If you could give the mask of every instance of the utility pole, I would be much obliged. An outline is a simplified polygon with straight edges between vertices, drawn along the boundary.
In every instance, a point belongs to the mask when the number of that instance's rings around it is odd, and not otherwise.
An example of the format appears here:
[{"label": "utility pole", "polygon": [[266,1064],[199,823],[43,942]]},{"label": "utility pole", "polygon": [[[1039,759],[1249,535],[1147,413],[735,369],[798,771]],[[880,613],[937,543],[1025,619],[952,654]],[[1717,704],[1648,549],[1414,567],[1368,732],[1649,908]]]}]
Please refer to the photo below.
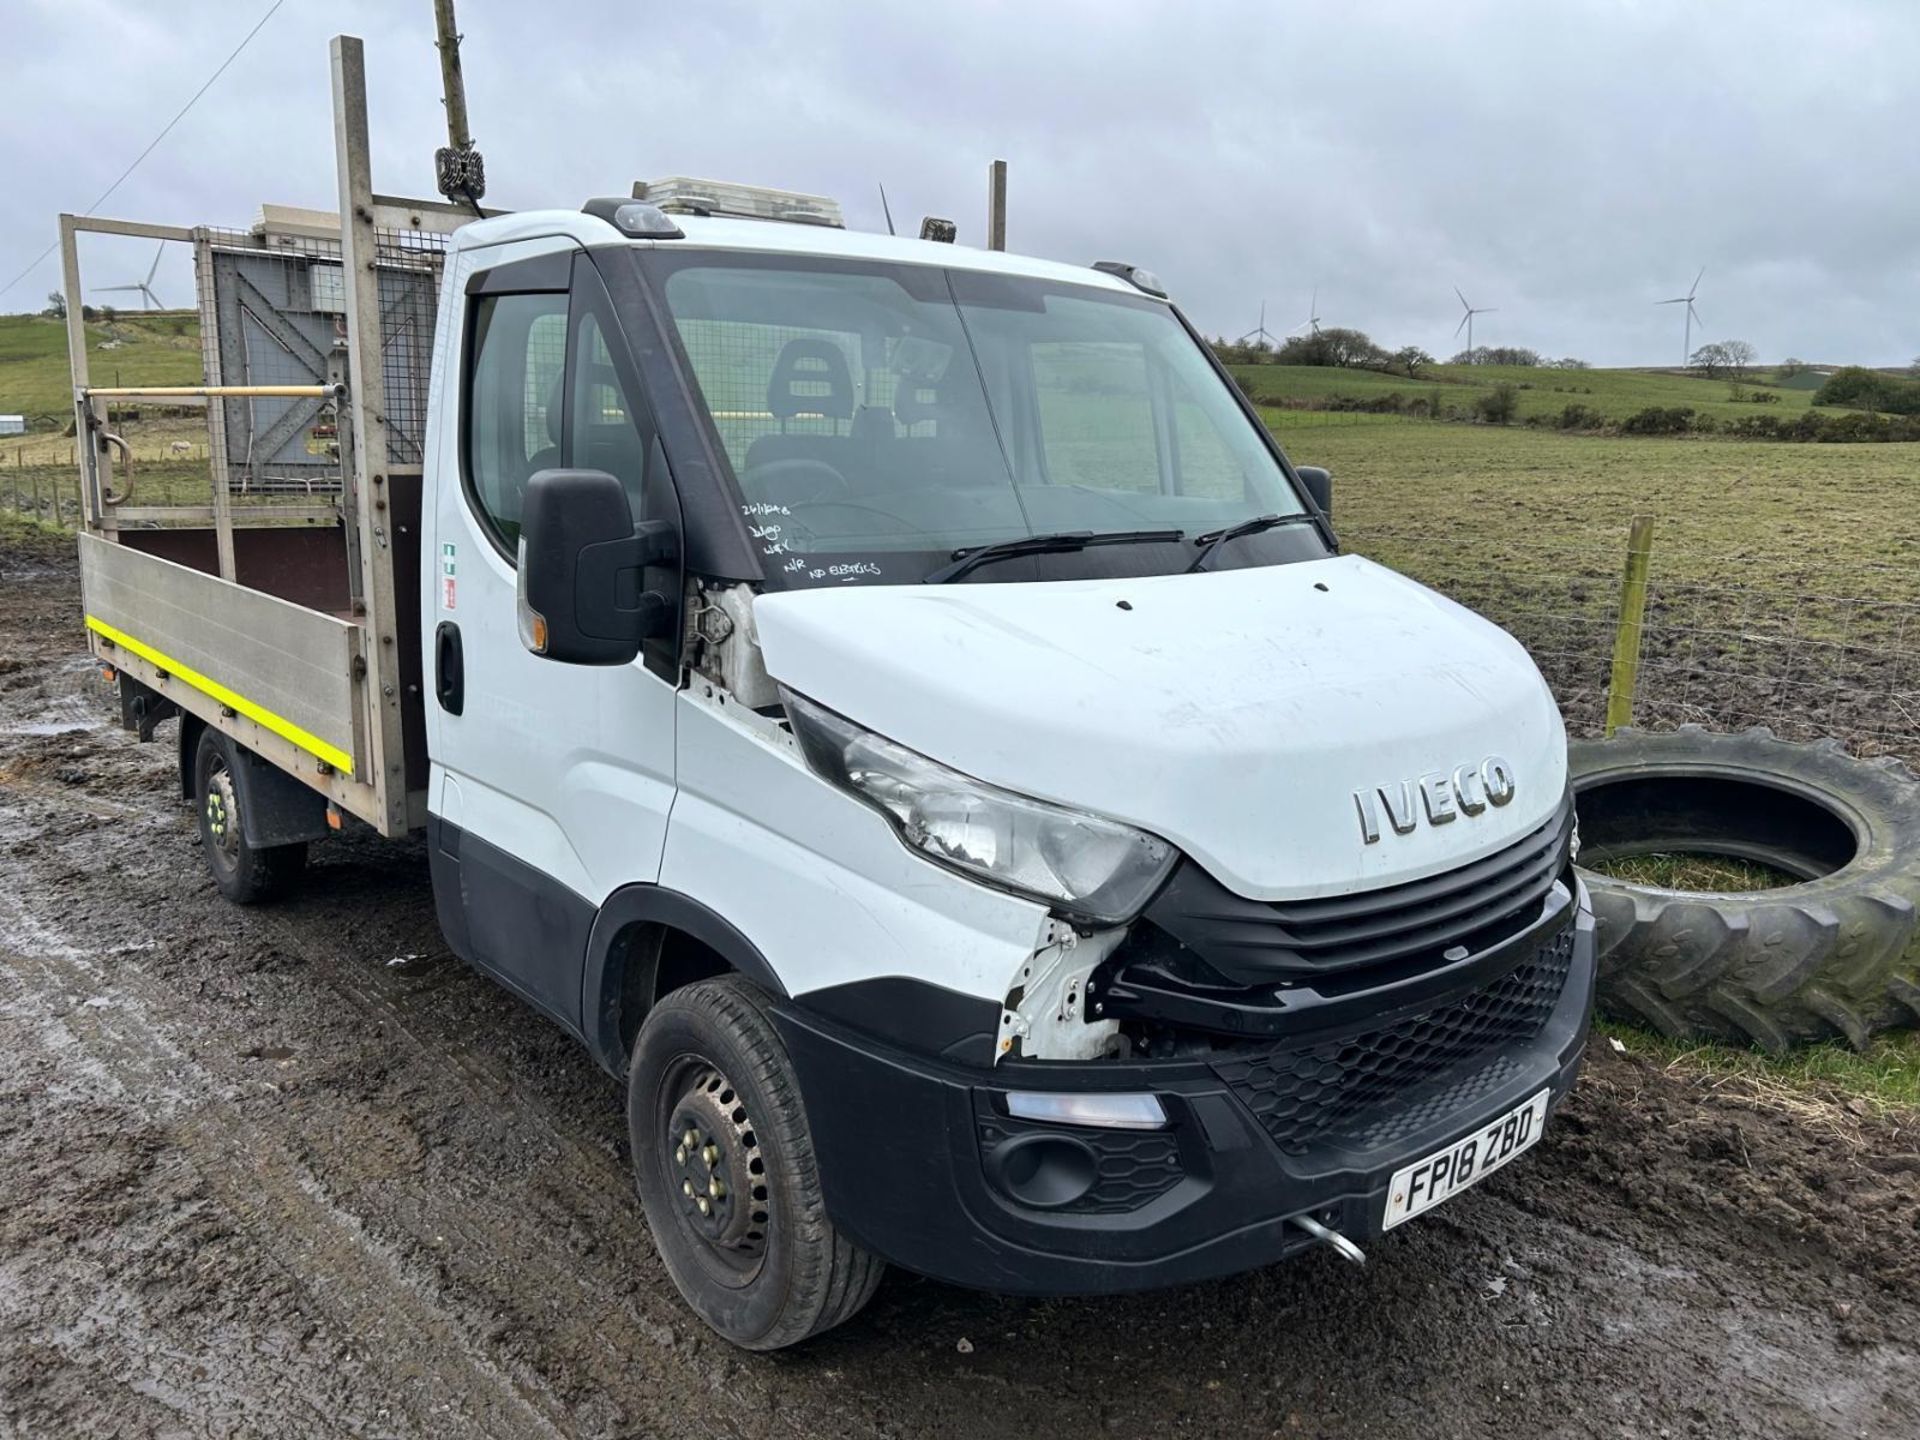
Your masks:
[{"label": "utility pole", "polygon": [[1006,230],[1007,164],[1006,160],[995,160],[990,164],[987,231],[987,248],[996,251],[1006,251]]},{"label": "utility pole", "polygon": [[449,144],[435,151],[438,190],[450,200],[466,199],[479,212],[478,200],[485,194],[484,162],[470,135],[459,50],[462,36],[458,32],[453,0],[434,0],[437,48],[440,56]]}]

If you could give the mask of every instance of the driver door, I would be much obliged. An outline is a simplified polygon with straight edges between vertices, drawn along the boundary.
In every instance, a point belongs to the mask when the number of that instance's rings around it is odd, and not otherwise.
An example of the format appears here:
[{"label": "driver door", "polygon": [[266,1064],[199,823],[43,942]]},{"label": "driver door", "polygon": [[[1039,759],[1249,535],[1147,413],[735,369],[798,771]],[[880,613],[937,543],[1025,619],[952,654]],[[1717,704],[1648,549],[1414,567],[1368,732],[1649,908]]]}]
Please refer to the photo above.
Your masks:
[{"label": "driver door", "polygon": [[435,889],[447,935],[459,951],[577,1031],[580,1027],[581,983],[587,937],[598,905],[620,884],[657,880],[675,781],[674,667],[656,675],[644,660],[608,667],[571,665],[533,655],[521,643],[515,614],[520,502],[531,475],[548,468],[596,468],[622,479],[637,519],[679,519],[677,502],[620,326],[589,256],[568,250],[526,256],[524,242],[448,282],[462,284],[466,309],[454,433],[442,437],[426,615],[435,663],[435,700],[429,703]]}]

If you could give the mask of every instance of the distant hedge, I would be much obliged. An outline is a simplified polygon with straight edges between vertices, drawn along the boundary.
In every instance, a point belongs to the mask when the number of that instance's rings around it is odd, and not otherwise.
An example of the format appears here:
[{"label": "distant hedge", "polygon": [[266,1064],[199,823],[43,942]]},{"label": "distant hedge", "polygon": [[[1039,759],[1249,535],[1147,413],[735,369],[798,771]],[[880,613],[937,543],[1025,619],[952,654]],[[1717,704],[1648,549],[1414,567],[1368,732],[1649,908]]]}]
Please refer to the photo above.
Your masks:
[{"label": "distant hedge", "polygon": [[1920,415],[1920,383],[1904,380],[1855,365],[1838,370],[1815,393],[1811,402],[1817,406],[1835,406],[1909,416]]},{"label": "distant hedge", "polygon": [[[1530,427],[1637,436],[1717,435],[1735,439],[1809,443],[1875,443],[1920,441],[1920,413],[1894,414],[1856,413],[1823,414],[1811,409],[1788,416],[1772,413],[1749,414],[1723,419],[1687,406],[1649,406],[1616,421],[1587,403],[1568,402],[1559,412],[1528,415],[1522,423]],[[1242,377],[1237,381],[1255,405],[1284,410],[1394,414],[1436,420],[1477,420],[1503,424],[1515,421],[1518,396],[1509,384],[1467,399],[1469,403],[1461,405],[1437,390],[1407,394],[1397,390],[1381,394],[1278,395],[1262,391]]]}]

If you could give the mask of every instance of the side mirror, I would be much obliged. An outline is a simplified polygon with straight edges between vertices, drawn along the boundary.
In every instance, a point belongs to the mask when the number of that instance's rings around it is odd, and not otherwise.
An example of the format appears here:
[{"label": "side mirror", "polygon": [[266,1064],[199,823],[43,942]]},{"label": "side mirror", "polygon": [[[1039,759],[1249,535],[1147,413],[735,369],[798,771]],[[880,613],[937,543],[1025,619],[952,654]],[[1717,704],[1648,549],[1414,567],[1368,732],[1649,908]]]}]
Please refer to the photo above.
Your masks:
[{"label": "side mirror", "polygon": [[662,634],[672,625],[675,608],[670,597],[645,588],[644,570],[676,562],[680,546],[673,526],[666,521],[633,522],[627,492],[619,480],[604,471],[555,469],[539,472],[530,479],[523,497],[517,579],[519,628],[522,643],[535,654],[567,663],[613,665],[632,662],[643,641]]},{"label": "side mirror", "polygon": [[1310,496],[1323,512],[1331,518],[1333,508],[1332,491],[1332,478],[1329,470],[1324,467],[1295,465],[1295,472]]}]

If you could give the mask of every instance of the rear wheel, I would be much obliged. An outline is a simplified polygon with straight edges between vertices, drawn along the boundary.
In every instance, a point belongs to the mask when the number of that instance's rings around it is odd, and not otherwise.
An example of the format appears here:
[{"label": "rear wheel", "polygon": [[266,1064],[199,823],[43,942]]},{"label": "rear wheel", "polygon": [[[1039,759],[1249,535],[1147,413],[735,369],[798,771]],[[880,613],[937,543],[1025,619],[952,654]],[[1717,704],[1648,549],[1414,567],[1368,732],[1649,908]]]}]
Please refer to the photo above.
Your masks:
[{"label": "rear wheel", "polygon": [[221,894],[235,903],[252,904],[284,894],[305,866],[308,846],[303,842],[270,847],[255,847],[246,842],[232,745],[221,733],[209,728],[201,732],[195,755],[195,790],[201,840],[208,867]]},{"label": "rear wheel", "polygon": [[791,1345],[849,1319],[869,1301],[885,1266],[836,1230],[826,1215],[814,1153],[791,1063],[767,1015],[762,993],[734,976],[697,982],[669,995],[652,1010],[638,1035],[629,1074],[629,1123],[639,1194],[662,1259],[682,1296],[711,1328],[744,1349],[771,1350]]}]

